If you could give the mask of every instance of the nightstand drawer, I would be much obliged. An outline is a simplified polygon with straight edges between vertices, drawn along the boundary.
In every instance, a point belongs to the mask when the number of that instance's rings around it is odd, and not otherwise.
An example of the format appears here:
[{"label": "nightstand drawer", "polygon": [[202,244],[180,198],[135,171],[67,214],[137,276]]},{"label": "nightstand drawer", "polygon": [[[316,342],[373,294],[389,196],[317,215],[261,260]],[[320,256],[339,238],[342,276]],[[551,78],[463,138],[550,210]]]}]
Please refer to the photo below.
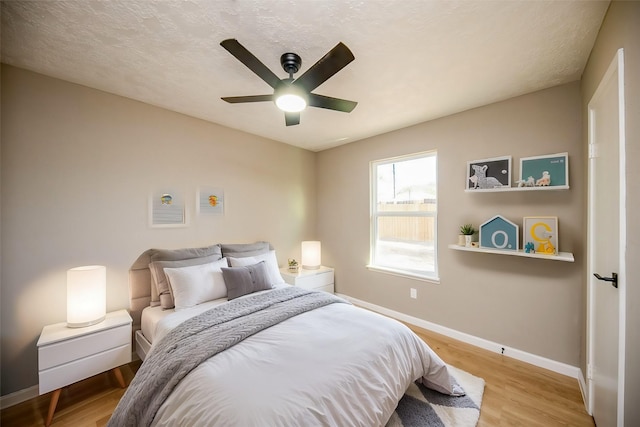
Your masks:
[{"label": "nightstand drawer", "polygon": [[131,328],[129,323],[125,325],[79,337],[61,341],[47,345],[38,348],[38,365],[40,371],[61,365],[108,350],[131,343]]},{"label": "nightstand drawer", "polygon": [[131,362],[131,343],[115,348],[75,361],[45,370],[40,370],[39,375],[39,394],[43,394],[60,388],[125,364]]},{"label": "nightstand drawer", "polygon": [[316,289],[328,285],[332,285],[334,280],[334,276],[333,271],[329,271],[313,275],[299,276],[295,281],[295,286],[298,286],[304,289]]}]

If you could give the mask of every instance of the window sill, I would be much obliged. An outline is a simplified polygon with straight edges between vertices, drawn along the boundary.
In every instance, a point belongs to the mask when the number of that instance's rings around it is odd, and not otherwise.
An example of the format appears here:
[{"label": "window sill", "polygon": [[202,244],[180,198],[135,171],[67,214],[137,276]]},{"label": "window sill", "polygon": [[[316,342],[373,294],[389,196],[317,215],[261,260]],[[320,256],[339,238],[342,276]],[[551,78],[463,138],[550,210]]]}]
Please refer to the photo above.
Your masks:
[{"label": "window sill", "polygon": [[393,275],[421,281],[427,282],[435,284],[440,284],[440,281],[439,277],[435,277],[422,275],[415,273],[411,273],[406,271],[383,267],[371,265],[366,265],[366,268],[372,271]]}]

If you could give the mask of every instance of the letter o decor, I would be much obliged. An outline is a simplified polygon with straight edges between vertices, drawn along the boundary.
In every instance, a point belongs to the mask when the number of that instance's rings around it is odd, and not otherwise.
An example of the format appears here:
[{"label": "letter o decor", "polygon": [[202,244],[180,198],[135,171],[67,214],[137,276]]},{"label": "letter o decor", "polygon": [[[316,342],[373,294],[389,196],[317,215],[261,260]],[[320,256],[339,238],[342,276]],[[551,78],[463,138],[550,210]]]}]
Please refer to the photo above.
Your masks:
[{"label": "letter o decor", "polygon": [[[502,230],[498,230],[493,233],[491,237],[491,240],[495,248],[499,249],[503,249],[507,247],[512,247],[509,243],[509,238],[506,232]],[[503,243],[498,245],[497,241],[497,236],[502,236],[503,238]]]},{"label": "letter o decor", "polygon": [[497,215],[481,224],[479,230],[479,244],[480,248],[489,248],[514,251],[518,250],[519,243],[518,232],[518,226],[512,222],[500,215]]}]

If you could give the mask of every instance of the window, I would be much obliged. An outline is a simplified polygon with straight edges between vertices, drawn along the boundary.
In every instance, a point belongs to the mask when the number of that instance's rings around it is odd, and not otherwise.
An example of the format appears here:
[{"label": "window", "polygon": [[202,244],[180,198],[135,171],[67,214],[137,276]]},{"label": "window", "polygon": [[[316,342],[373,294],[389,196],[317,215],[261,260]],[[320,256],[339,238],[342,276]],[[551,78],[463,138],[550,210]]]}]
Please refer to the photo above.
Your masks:
[{"label": "window", "polygon": [[437,280],[437,158],[436,151],[431,151],[390,159],[371,162],[371,262],[369,267],[405,275]]}]

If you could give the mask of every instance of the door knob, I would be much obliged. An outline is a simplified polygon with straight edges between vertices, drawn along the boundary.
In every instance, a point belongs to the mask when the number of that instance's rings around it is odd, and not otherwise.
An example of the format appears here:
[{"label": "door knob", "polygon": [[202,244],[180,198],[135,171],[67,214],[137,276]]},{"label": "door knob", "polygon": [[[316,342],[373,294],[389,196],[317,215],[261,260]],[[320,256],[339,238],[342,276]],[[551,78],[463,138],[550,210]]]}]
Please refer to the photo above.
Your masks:
[{"label": "door knob", "polygon": [[616,272],[612,273],[612,277],[603,277],[596,273],[594,273],[594,276],[599,280],[609,282],[616,288],[618,288],[618,276]]}]

